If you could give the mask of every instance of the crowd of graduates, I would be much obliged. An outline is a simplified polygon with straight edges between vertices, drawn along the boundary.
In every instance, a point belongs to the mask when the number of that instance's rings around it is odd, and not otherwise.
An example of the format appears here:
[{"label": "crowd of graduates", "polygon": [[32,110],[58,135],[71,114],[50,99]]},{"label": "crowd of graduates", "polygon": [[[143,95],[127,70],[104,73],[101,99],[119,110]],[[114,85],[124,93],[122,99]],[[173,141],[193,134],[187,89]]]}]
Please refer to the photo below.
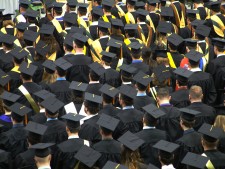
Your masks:
[{"label": "crowd of graduates", "polygon": [[53,0],[19,0],[19,8],[17,14],[4,13],[4,9],[0,9],[0,169],[176,169],[225,169],[225,87],[225,41],[224,37],[225,21],[225,2],[204,0],[183,1],[163,0],[96,0],[86,1],[68,0],[64,2],[57,2]]}]

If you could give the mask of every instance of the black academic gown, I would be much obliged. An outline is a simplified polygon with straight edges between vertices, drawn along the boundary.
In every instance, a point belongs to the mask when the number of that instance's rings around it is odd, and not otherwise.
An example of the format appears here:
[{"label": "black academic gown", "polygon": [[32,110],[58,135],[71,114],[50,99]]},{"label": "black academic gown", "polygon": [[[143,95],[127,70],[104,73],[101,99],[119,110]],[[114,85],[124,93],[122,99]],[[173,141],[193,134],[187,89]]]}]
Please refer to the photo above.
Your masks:
[{"label": "black academic gown", "polygon": [[93,144],[94,144],[100,141],[101,140],[101,136],[99,132],[99,126],[95,123],[98,121],[99,117],[99,115],[96,115],[92,117],[84,121],[84,122],[81,126],[80,130],[79,131],[79,137],[81,138],[89,141]]},{"label": "black academic gown", "polygon": [[185,28],[180,28],[179,35],[184,39],[192,38],[192,33],[190,29],[189,30],[188,26],[183,27]]},{"label": "black academic gown", "polygon": [[223,153],[225,153],[225,133],[223,132],[224,133],[220,136],[219,141],[218,150]]},{"label": "black academic gown", "polygon": [[179,67],[182,59],[185,57],[178,52],[170,52],[176,66],[177,67]]},{"label": "black academic gown", "polygon": [[71,138],[73,139],[69,139],[57,145],[57,150],[54,156],[54,160],[53,158],[54,164],[52,165],[56,168],[54,169],[74,169],[75,166],[78,161],[77,161],[74,156],[84,144],[84,140],[83,140],[79,138]]},{"label": "black academic gown", "polygon": [[0,169],[13,169],[11,155],[12,154],[3,150],[0,150],[1,154],[0,152]]},{"label": "black academic gown", "polygon": [[198,7],[197,10],[199,10],[200,19],[203,20],[205,20],[207,16],[207,13],[205,7]]},{"label": "black academic gown", "polygon": [[176,141],[176,143],[180,145],[179,150],[178,148],[177,156],[175,161],[176,165],[175,165],[177,169],[183,169],[184,167],[184,165],[180,163],[187,153],[190,152],[198,154],[202,154],[203,152],[203,148],[201,142],[201,134],[200,134],[193,129],[189,129],[185,131],[184,132],[183,136]]},{"label": "black academic gown", "polygon": [[89,76],[89,69],[88,65],[92,63],[91,58],[82,54],[75,55],[71,54],[67,54],[69,55],[65,55],[63,58],[70,62],[73,66],[67,71],[66,79],[70,82],[73,81],[77,81],[85,83],[88,83],[89,81],[88,74]]},{"label": "black academic gown", "polygon": [[98,30],[97,32],[98,25],[90,25],[89,28],[90,34],[92,38],[93,41],[97,39],[98,39]]},{"label": "black academic gown", "polygon": [[135,63],[133,62],[129,65],[136,68],[137,69],[136,73],[138,73],[138,71],[141,71],[148,75],[150,74],[150,68],[146,63],[142,62],[139,62]]},{"label": "black academic gown", "polygon": [[16,156],[16,157],[14,161],[14,165],[13,163],[14,167],[15,167],[19,169],[21,168],[22,169],[22,168],[31,169],[37,169],[36,164],[34,159],[35,155],[35,150],[33,149],[28,149],[27,151],[23,152]]},{"label": "black academic gown", "polygon": [[190,105],[189,94],[189,90],[187,89],[181,89],[179,90],[178,90],[170,94],[171,98],[170,102],[173,106],[178,108],[182,108],[186,107]]},{"label": "black academic gown", "polygon": [[158,129],[165,130],[168,134],[172,142],[176,140],[182,136],[183,131],[180,126],[180,111],[176,108],[171,105],[167,104],[168,105],[160,105],[160,107],[159,108],[166,113],[165,115],[159,118],[158,125],[156,126]]},{"label": "black academic gown", "polygon": [[196,115],[196,120],[195,124],[194,129],[197,130],[200,128],[203,123],[207,123],[213,125],[215,118],[217,114],[215,109],[212,107],[208,105],[201,102],[193,102],[195,103],[191,103],[187,108],[201,112],[201,114]]},{"label": "black academic gown", "polygon": [[103,105],[103,107],[98,113],[99,115],[104,114],[114,117],[116,117],[119,111],[120,110],[116,108],[111,104],[106,104],[108,105]]},{"label": "black academic gown", "polygon": [[42,81],[42,77],[44,72],[44,67],[41,65],[43,64],[45,60],[38,60],[40,61],[35,61],[31,63],[36,66],[37,66],[37,70],[35,72],[33,76],[33,78],[32,78],[35,83],[40,83]]},{"label": "black academic gown", "polygon": [[157,14],[155,10],[154,12],[149,13],[150,18],[151,18],[155,28],[157,28],[160,18],[160,14]]},{"label": "black academic gown", "polygon": [[0,128],[0,133],[5,132],[11,129],[12,127],[11,117],[12,116],[3,114],[1,115],[0,116],[0,124],[4,126]]},{"label": "black academic gown", "polygon": [[93,145],[93,149],[101,153],[101,157],[98,160],[96,164],[100,169],[108,162],[106,161],[111,161],[116,163],[120,163],[121,161],[121,156],[122,148],[121,144],[117,141],[113,139],[105,139]]},{"label": "black academic gown", "polygon": [[121,85],[121,81],[119,72],[111,68],[107,68],[109,69],[105,69],[105,73],[102,75],[101,75],[100,79],[100,83],[103,84],[107,83],[108,84],[116,88],[120,86]]},{"label": "black academic gown", "polygon": [[[213,25],[217,26],[219,24],[217,21],[217,24],[214,24],[212,20],[211,21],[211,17],[210,19],[206,19],[206,25],[210,27],[211,28],[210,37],[211,38],[224,38],[222,37],[216,33],[216,32]],[[220,14],[213,14],[220,18],[221,21],[224,25],[225,23],[225,16],[223,14],[219,13]]]},{"label": "black academic gown", "polygon": [[200,86],[202,88],[203,94],[203,102],[206,104],[212,105],[216,100],[217,94],[214,83],[212,76],[208,73],[200,71],[196,71],[198,72],[195,72],[189,77],[188,82],[188,86],[189,88],[194,85]]},{"label": "black academic gown", "polygon": [[4,72],[8,72],[14,67],[13,60],[13,55],[8,52],[9,53],[5,53],[0,56],[0,67]]},{"label": "black academic gown", "polygon": [[41,113],[36,113],[33,117],[32,115],[30,120],[37,123],[42,124],[46,123],[47,119],[47,117],[46,117],[44,112],[39,112]]},{"label": "black academic gown", "polygon": [[134,100],[134,108],[138,110],[141,110],[141,108],[149,104],[156,104],[154,99],[151,97],[147,95],[145,96],[136,96]]},{"label": "black academic gown", "polygon": [[19,154],[27,150],[28,145],[27,140],[27,131],[25,130],[23,125],[18,125],[20,126],[13,125],[15,126],[11,129],[5,132],[0,134],[0,148],[8,152],[11,152],[12,159],[13,159]]},{"label": "black academic gown", "polygon": [[204,151],[204,153],[208,158],[209,156],[210,160],[215,168],[218,169],[224,169],[225,167],[225,162],[224,164],[225,158],[225,154],[224,154],[217,150],[206,150],[208,151]]},{"label": "black academic gown", "polygon": [[22,81],[20,77],[20,73],[10,70],[12,71],[8,72],[8,74],[11,78],[10,83],[9,81],[10,87],[10,92],[14,92],[21,84],[22,86]]},{"label": "black academic gown", "polygon": [[91,83],[93,84],[88,84],[88,86],[86,90],[86,92],[90,92],[89,93],[101,96],[101,92],[99,90],[102,86],[102,84],[100,83]]},{"label": "black academic gown", "polygon": [[139,138],[145,141],[145,142],[139,149],[141,157],[142,158],[144,163],[147,164],[151,163],[152,164],[160,168],[161,166],[161,165],[158,158],[158,150],[154,148],[153,149],[153,145],[157,143],[158,141],[163,140],[169,140],[169,136],[167,135],[165,131],[154,128],[147,128],[149,129],[144,129],[137,133],[136,134]]}]

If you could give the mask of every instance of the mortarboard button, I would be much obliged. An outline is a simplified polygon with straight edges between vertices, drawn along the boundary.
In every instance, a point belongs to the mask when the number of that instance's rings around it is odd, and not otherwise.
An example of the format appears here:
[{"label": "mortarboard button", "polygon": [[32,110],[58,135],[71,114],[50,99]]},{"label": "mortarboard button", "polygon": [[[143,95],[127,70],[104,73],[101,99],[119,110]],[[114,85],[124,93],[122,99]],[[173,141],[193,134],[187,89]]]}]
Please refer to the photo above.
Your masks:
[{"label": "mortarboard button", "polygon": [[104,114],[102,114],[97,122],[98,125],[104,128],[108,129],[113,132],[116,128],[119,123],[119,120],[111,116]]},{"label": "mortarboard button", "polygon": [[200,113],[202,112],[197,111],[187,108],[183,108],[179,109],[181,113],[181,117],[183,120],[190,121],[191,122],[195,120],[196,115],[202,114]]},{"label": "mortarboard button", "polygon": [[92,9],[92,14],[98,15],[99,16],[103,16],[104,15],[102,9],[103,8],[95,7]]},{"label": "mortarboard button", "polygon": [[93,149],[84,145],[84,147],[83,145],[74,157],[78,160],[80,161],[87,166],[91,168],[97,161],[101,156],[101,154]]},{"label": "mortarboard button", "polygon": [[124,85],[120,86],[120,93],[132,99],[134,99],[136,97],[137,93],[137,91],[132,87],[128,85]]},{"label": "mortarboard button", "polygon": [[102,3],[102,5],[109,6],[109,7],[113,7],[114,3],[114,1],[110,0],[103,0]]},{"label": "mortarboard button", "polygon": [[140,84],[144,86],[148,86],[149,84],[152,80],[152,78],[148,75],[144,73],[141,71],[139,71],[133,78],[133,80]]},{"label": "mortarboard button", "polygon": [[25,50],[20,47],[17,47],[10,51],[10,52],[13,56],[14,57],[17,59],[19,59],[19,60],[24,58],[30,54]]},{"label": "mortarboard button", "polygon": [[33,76],[36,70],[37,70],[37,66],[34,65],[30,63],[28,63],[24,61],[24,63],[23,61],[19,68],[19,70],[20,72],[28,75]]},{"label": "mortarboard button", "polygon": [[24,15],[25,16],[35,18],[39,15],[39,12],[34,10],[29,9],[27,10],[26,11]]},{"label": "mortarboard button", "polygon": [[50,60],[46,60],[42,65],[45,67],[45,71],[51,74],[55,72],[56,66],[54,62],[55,61]]},{"label": "mortarboard button", "polygon": [[166,113],[161,110],[153,104],[148,104],[150,105],[147,105],[141,108],[146,112],[152,117],[155,119],[157,119],[165,115]]},{"label": "mortarboard button", "polygon": [[206,37],[208,37],[210,33],[211,29],[210,27],[203,25],[198,25],[195,30],[196,34],[199,35]]},{"label": "mortarboard button", "polygon": [[30,132],[41,136],[44,135],[44,134],[46,131],[48,127],[44,125],[31,121],[29,121],[29,122],[25,128],[26,130]]},{"label": "mortarboard button", "polygon": [[71,66],[72,68],[72,64],[66,60],[61,57],[61,58],[58,59],[54,62],[56,66],[64,70],[65,71],[69,69]]},{"label": "mortarboard button", "polygon": [[100,53],[102,56],[102,60],[108,63],[111,63],[112,59],[116,57],[116,54],[109,52],[103,51]]},{"label": "mortarboard button", "polygon": [[168,33],[172,33],[173,26],[172,25],[172,24],[165,21],[159,21],[159,23],[157,27],[157,31],[161,33],[167,34]]},{"label": "mortarboard button", "polygon": [[157,67],[153,69],[153,71],[156,77],[159,81],[160,82],[162,82],[167,79],[171,77],[171,74],[169,69],[164,65],[161,65],[157,66]]},{"label": "mortarboard button", "polygon": [[80,91],[85,92],[88,86],[88,84],[86,83],[74,81],[72,81],[69,87],[70,89]]},{"label": "mortarboard button", "polygon": [[107,162],[103,167],[102,169],[127,169],[129,168],[125,166],[111,161],[107,161]]},{"label": "mortarboard button", "polygon": [[118,141],[128,148],[132,150],[133,151],[137,150],[144,142],[144,141],[134,134],[129,131],[128,131],[124,134],[119,138],[118,137]]},{"label": "mortarboard button", "polygon": [[0,84],[3,88],[11,79],[10,75],[6,74],[3,70],[0,69]]},{"label": "mortarboard button", "polygon": [[173,45],[177,47],[183,42],[183,38],[180,36],[174,33],[167,38],[168,42],[172,43]]},{"label": "mortarboard button", "polygon": [[21,104],[16,102],[17,103],[14,103],[11,107],[10,105],[10,110],[14,113],[22,117],[26,115],[27,114],[32,111],[32,110],[24,105]]},{"label": "mortarboard button", "polygon": [[89,102],[100,104],[102,104],[102,97],[97,95],[86,92],[85,95],[84,99]]},{"label": "mortarboard button", "polygon": [[23,32],[28,28],[29,24],[28,23],[20,22],[16,25],[16,28],[21,32]]},{"label": "mortarboard button", "polygon": [[36,45],[35,50],[38,54],[44,57],[46,57],[47,53],[49,52],[50,46],[48,45],[44,42],[40,40]]},{"label": "mortarboard button", "polygon": [[86,116],[84,116],[77,114],[71,113],[69,113],[65,115],[61,117],[61,118],[66,120],[67,124],[67,126],[69,126],[71,128],[78,128],[80,125],[80,120],[84,118]]},{"label": "mortarboard button", "polygon": [[116,96],[119,92],[119,90],[114,87],[107,84],[104,84],[99,90],[100,92],[107,95],[108,96],[112,97],[112,98]]},{"label": "mortarboard button", "polygon": [[49,147],[53,146],[55,143],[40,143],[33,145],[29,148],[34,149],[35,149],[35,156],[42,158],[47,157],[50,153]]},{"label": "mortarboard button", "polygon": [[190,50],[190,52],[188,52],[185,56],[189,59],[195,62],[198,62],[203,56],[203,54],[194,50]]},{"label": "mortarboard button", "polygon": [[41,101],[45,100],[50,97],[55,97],[56,95],[46,90],[41,90],[39,91],[34,93],[34,95],[41,99],[43,100]]},{"label": "mortarboard button", "polygon": [[170,7],[161,7],[161,11],[160,15],[162,16],[169,17],[174,17],[173,9]]},{"label": "mortarboard button", "polygon": [[43,24],[41,28],[40,27],[40,32],[41,34],[52,35],[55,29],[56,28],[52,25],[48,24]]},{"label": "mortarboard button", "polygon": [[123,71],[121,73],[123,74],[121,75],[128,76],[132,76],[132,74],[133,74],[138,70],[136,68],[129,65],[124,64],[118,68],[121,68],[119,69]]},{"label": "mortarboard button", "polygon": [[93,71],[99,76],[100,76],[105,73],[105,70],[103,66],[96,62],[92,63],[89,65],[89,68]]},{"label": "mortarboard button", "polygon": [[24,34],[23,38],[24,36],[24,39],[32,42],[35,42],[39,35],[39,33],[29,30],[25,30]]},{"label": "mortarboard button", "polygon": [[52,97],[48,97],[48,98],[44,100],[44,101],[40,103],[48,112],[49,113],[55,115],[53,114],[57,114],[57,111],[64,106],[64,103],[57,99],[58,98]]}]

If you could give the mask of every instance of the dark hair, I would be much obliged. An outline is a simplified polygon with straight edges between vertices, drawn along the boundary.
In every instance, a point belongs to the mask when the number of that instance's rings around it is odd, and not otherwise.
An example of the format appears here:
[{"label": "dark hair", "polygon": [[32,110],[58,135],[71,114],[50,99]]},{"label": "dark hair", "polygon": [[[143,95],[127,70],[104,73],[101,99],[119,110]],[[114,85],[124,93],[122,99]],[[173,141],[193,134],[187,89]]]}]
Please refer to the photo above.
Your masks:
[{"label": "dark hair", "polygon": [[141,22],[145,22],[146,20],[146,16],[140,15],[138,15],[138,17]]},{"label": "dark hair", "polygon": [[99,112],[100,108],[99,107],[100,105],[96,103],[90,102],[86,100],[85,102],[84,100],[84,106],[86,107],[90,114],[95,114]]},{"label": "dark hair", "polygon": [[64,70],[57,66],[56,68],[57,72],[60,77],[66,76],[67,71]]},{"label": "dark hair", "polygon": [[157,122],[157,119],[153,118],[152,116],[147,113],[145,113],[144,116],[144,121],[147,126],[156,126]]},{"label": "dark hair", "polygon": [[171,50],[177,50],[177,46],[173,45],[172,43],[168,41],[168,44]]},{"label": "dark hair", "polygon": [[128,30],[130,31],[125,31],[128,35],[130,37],[135,37],[136,33],[136,31],[134,30]]},{"label": "dark hair", "polygon": [[17,115],[16,113],[12,112],[11,115],[12,119],[16,121],[17,123],[21,123],[24,119],[24,117],[22,116]]},{"label": "dark hair", "polygon": [[109,104],[113,102],[113,98],[103,93],[102,96],[105,103]]},{"label": "dark hair", "polygon": [[26,74],[21,72],[21,77],[25,80],[31,80],[32,78],[32,76]]},{"label": "dark hair", "polygon": [[73,90],[73,99],[72,99],[75,104],[82,104],[84,100],[84,93],[81,91]]},{"label": "dark hair", "polygon": [[58,10],[54,9],[54,10],[57,15],[61,15],[62,14],[62,10]]},{"label": "dark hair", "polygon": [[157,98],[158,96],[161,100],[162,99],[166,97],[169,97],[169,90],[166,88],[159,88],[159,90],[157,92]]},{"label": "dark hair", "polygon": [[104,127],[100,126],[100,130],[101,129],[103,134],[106,135],[111,135],[113,132],[110,130]]},{"label": "dark hair", "polygon": [[122,99],[123,101],[126,106],[130,106],[133,105],[133,99],[129,97],[125,96],[127,95],[120,94],[121,101]]},{"label": "dark hair", "polygon": [[192,67],[198,67],[200,62],[201,61],[196,62],[189,59],[189,63],[191,66]]},{"label": "dark hair", "polygon": [[78,133],[80,129],[80,126],[76,128],[69,126],[71,125],[66,125],[70,132],[73,133]]},{"label": "dark hair", "polygon": [[32,145],[39,143],[42,141],[42,137],[40,135],[30,132],[28,134],[27,140],[28,138],[28,142]]},{"label": "dark hair", "polygon": [[193,128],[195,124],[195,120],[193,121],[188,121],[183,118],[182,117],[181,115],[182,124],[186,127],[189,128]]},{"label": "dark hair", "polygon": [[85,44],[86,43],[84,43],[80,41],[75,39],[74,42],[78,48],[83,48]]},{"label": "dark hair", "polygon": [[24,41],[27,47],[28,46],[33,46],[33,42],[28,40],[24,39]]},{"label": "dark hair", "polygon": [[126,76],[122,74],[121,73],[121,78],[123,82],[131,82],[132,80],[132,76]]},{"label": "dark hair", "polygon": [[99,81],[100,77],[99,75],[94,72],[94,71],[90,69],[89,73],[92,81]]},{"label": "dark hair", "polygon": [[3,45],[8,49],[6,50],[10,50],[13,49],[14,45],[15,44],[11,44],[5,43],[3,41],[2,45]]},{"label": "dark hair", "polygon": [[69,45],[64,43],[64,47],[65,47],[67,51],[71,52],[73,49],[73,47]]},{"label": "dark hair", "polygon": [[20,65],[24,60],[24,58],[20,59],[18,59],[15,57],[13,57],[13,59],[15,63]]},{"label": "dark hair", "polygon": [[64,23],[66,27],[71,27],[75,25],[69,22],[64,21]]},{"label": "dark hair", "polygon": [[81,16],[82,14],[82,16],[86,15],[87,11],[87,9],[85,10],[79,10],[79,7],[78,10]]},{"label": "dark hair", "polygon": [[197,38],[200,40],[204,40],[205,38],[205,37],[201,35],[196,33]]},{"label": "dark hair", "polygon": [[224,52],[225,50],[223,48],[216,46],[218,51],[220,52]]},{"label": "dark hair", "polygon": [[174,158],[173,154],[165,152],[166,151],[159,151],[159,155],[162,163],[166,165],[172,164],[174,159]]},{"label": "dark hair", "polygon": [[97,15],[92,12],[92,21],[98,21],[101,16]]},{"label": "dark hair", "polygon": [[147,90],[147,86],[145,86],[137,82],[136,84],[138,89],[138,90],[142,91],[146,91]]}]

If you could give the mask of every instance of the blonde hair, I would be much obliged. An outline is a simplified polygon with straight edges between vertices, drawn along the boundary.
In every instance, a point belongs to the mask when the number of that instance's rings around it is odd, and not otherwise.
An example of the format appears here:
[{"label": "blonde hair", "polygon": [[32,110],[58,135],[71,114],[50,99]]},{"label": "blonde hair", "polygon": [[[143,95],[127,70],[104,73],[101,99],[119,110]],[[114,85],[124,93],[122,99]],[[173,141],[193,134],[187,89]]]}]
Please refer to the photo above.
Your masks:
[{"label": "blonde hair", "polygon": [[218,115],[215,120],[214,125],[214,127],[218,127],[223,129],[225,132],[225,115]]},{"label": "blonde hair", "polygon": [[55,82],[57,78],[57,75],[55,73],[51,74],[50,74],[45,71],[44,72],[42,77],[42,81],[46,83],[47,84],[51,84]]},{"label": "blonde hair", "polygon": [[12,20],[7,20],[3,21],[3,27],[5,27],[9,25],[12,25],[10,26],[14,27],[14,24]]},{"label": "blonde hair", "polygon": [[165,65],[169,65],[169,59],[168,58],[158,57],[156,59],[158,65],[162,65],[161,64]]}]

